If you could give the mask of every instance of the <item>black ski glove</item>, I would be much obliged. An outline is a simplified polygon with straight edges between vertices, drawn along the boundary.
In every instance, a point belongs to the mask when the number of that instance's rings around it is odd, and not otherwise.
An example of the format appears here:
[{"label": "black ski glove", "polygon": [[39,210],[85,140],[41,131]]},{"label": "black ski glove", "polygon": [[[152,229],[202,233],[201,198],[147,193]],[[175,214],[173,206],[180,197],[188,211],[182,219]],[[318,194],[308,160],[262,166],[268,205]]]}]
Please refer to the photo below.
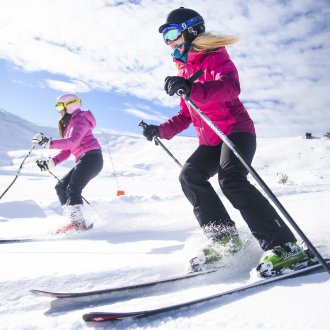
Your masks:
[{"label": "black ski glove", "polygon": [[37,160],[36,163],[38,167],[39,167],[41,171],[46,171],[54,168],[55,166],[55,164],[53,160],[52,159],[52,158],[47,159],[49,160]]},{"label": "black ski glove", "polygon": [[148,139],[146,140],[153,141],[151,140],[155,137],[159,137],[159,133],[158,126],[154,125],[149,125],[145,124],[145,126],[143,128],[143,135]]},{"label": "black ski glove", "polygon": [[191,90],[191,83],[190,81],[179,76],[167,76],[165,80],[164,90],[167,91],[165,92],[171,96],[175,94],[179,95],[178,92],[180,90],[189,97]]}]

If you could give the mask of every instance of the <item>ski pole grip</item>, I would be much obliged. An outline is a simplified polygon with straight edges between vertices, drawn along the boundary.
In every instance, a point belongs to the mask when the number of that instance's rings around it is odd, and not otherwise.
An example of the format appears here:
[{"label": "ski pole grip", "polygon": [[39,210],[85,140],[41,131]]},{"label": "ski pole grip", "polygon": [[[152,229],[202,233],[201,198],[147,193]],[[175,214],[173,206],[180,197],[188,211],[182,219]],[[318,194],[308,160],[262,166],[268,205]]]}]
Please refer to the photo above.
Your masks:
[{"label": "ski pole grip", "polygon": [[[203,70],[201,69],[200,69],[197,71],[191,76],[187,79],[190,83],[192,83],[197,79],[203,74]],[[179,90],[178,90],[177,94],[180,96],[182,96],[184,93],[182,89],[181,89]]]},{"label": "ski pole grip", "polygon": [[148,127],[148,126],[142,119],[138,125],[139,126],[143,127],[144,128]]},{"label": "ski pole grip", "polygon": [[[142,119],[138,125],[139,126],[143,127],[144,129],[148,127],[150,125],[146,124]],[[160,142],[158,138],[156,137],[154,137],[154,141],[157,146]]]}]

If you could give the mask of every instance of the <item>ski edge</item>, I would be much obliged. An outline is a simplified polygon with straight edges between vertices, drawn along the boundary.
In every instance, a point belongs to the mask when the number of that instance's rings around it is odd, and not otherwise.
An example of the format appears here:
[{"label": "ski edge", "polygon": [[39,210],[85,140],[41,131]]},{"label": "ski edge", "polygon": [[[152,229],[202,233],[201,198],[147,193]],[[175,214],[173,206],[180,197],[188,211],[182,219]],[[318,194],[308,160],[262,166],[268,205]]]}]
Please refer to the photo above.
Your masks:
[{"label": "ski edge", "polygon": [[128,290],[132,290],[150,287],[160,284],[163,284],[192,278],[212,273],[218,271],[218,269],[212,269],[199,272],[191,272],[179,275],[177,275],[161,279],[148,282],[141,283],[125,286],[106,289],[89,291],[81,292],[57,292],[32,289],[29,291],[32,293],[40,296],[44,296],[58,299],[88,297],[96,295],[109,294]]},{"label": "ski edge", "polygon": [[[262,286],[282,280],[303,276],[319,272],[325,272],[325,270],[321,264],[314,264],[314,265],[301,269],[294,271],[290,273],[269,278],[261,280],[257,282],[219,293],[212,295],[189,301],[179,304],[167,306],[159,308],[141,311],[127,312],[92,312],[84,314],[82,317],[85,322],[101,322],[112,321],[130,318],[135,317],[145,317],[166,312],[189,307],[196,304],[201,303],[226,296]],[[325,259],[327,264],[330,264],[330,259]]]}]

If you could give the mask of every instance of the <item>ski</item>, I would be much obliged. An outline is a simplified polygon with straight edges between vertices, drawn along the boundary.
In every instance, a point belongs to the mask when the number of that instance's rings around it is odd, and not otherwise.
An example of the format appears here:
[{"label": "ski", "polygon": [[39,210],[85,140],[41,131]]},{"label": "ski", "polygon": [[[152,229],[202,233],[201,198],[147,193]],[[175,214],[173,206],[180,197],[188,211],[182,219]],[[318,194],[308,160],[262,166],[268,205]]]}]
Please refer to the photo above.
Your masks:
[{"label": "ski", "polygon": [[29,238],[13,238],[11,239],[0,239],[0,244],[11,244],[16,243],[33,242],[48,241],[52,239],[47,239]]},{"label": "ski", "polygon": [[[0,244],[10,244],[19,243],[38,242],[52,241],[56,241],[59,239],[63,238],[62,234],[54,234],[53,236],[49,237],[30,237],[14,238],[4,239],[6,238],[0,239]],[[93,223],[92,223],[87,226],[86,231],[92,229],[93,227]],[[67,237],[69,236],[64,236]]]},{"label": "ski", "polygon": [[[237,288],[196,299],[184,302],[179,304],[169,305],[161,308],[137,311],[129,312],[93,312],[87,313],[82,316],[84,321],[89,322],[100,322],[111,321],[129,318],[133,318],[137,317],[140,318],[163,313],[180,309],[187,308],[191,306],[196,304],[221,298],[229,295],[239,293],[248,290],[256,288],[273,283],[283,280],[302,276],[306,275],[325,271],[322,265],[317,263],[307,267],[293,271],[291,273],[280,275],[262,280],[255,283],[244,285]],[[326,259],[326,263],[330,263],[330,259]]]},{"label": "ski", "polygon": [[121,294],[126,295],[130,293],[135,292],[141,289],[142,290],[161,284],[170,283],[176,282],[216,272],[219,269],[211,269],[198,272],[191,272],[170,277],[148,282],[126,286],[97,290],[81,292],[69,292],[65,293],[61,292],[55,292],[32,289],[29,291],[40,296],[45,296],[53,298],[61,299],[66,298],[74,298],[89,297],[99,295],[116,295],[116,299],[118,297],[118,293]]}]

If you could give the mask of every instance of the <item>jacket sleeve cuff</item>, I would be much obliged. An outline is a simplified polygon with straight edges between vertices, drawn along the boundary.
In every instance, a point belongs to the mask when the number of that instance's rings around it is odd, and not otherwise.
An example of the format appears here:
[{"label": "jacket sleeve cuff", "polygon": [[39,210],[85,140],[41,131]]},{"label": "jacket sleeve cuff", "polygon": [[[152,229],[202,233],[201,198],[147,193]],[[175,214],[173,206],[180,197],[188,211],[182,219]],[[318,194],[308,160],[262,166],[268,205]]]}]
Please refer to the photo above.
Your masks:
[{"label": "jacket sleeve cuff", "polygon": [[165,138],[165,134],[164,130],[162,126],[158,126],[159,138],[164,139]]}]

